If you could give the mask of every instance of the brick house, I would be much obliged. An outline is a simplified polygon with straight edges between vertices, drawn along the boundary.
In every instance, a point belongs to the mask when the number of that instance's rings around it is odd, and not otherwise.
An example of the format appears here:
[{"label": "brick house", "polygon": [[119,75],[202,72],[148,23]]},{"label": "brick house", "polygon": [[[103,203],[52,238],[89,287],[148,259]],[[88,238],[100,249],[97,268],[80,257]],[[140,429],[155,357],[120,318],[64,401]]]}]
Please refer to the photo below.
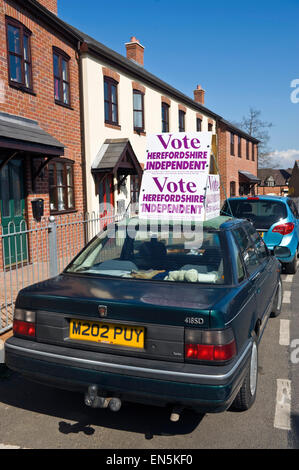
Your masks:
[{"label": "brick house", "polygon": [[[0,204],[3,233],[7,232],[12,222],[18,231],[21,219],[25,219],[28,227],[34,218],[32,200],[43,199],[43,216],[48,219],[50,215],[65,217],[69,214],[85,210],[84,194],[83,163],[81,147],[80,91],[79,87],[78,36],[57,17],[57,0],[2,0],[0,4],[0,39],[1,43],[0,74]],[[31,261],[29,245],[34,243],[29,234],[22,245],[0,248],[0,266],[3,266],[2,253],[4,253],[4,265],[14,265],[21,261]],[[65,245],[69,241],[65,236]]]},{"label": "brick house", "polygon": [[294,164],[294,165],[291,176],[289,182],[289,195],[292,197],[299,197],[299,160],[296,160]]},{"label": "brick house", "polygon": [[257,175],[258,161],[258,147],[259,141],[225,120],[220,118],[217,127],[218,155],[218,164],[222,182],[221,193],[221,201],[227,197],[242,196],[242,195],[253,194],[256,192],[256,187],[260,180]]},{"label": "brick house", "polygon": [[280,196],[288,195],[289,189],[289,181],[291,177],[292,173],[292,169],[278,169],[266,168],[258,169],[258,176],[261,181],[257,188],[257,194],[264,195],[270,194],[274,194]]}]

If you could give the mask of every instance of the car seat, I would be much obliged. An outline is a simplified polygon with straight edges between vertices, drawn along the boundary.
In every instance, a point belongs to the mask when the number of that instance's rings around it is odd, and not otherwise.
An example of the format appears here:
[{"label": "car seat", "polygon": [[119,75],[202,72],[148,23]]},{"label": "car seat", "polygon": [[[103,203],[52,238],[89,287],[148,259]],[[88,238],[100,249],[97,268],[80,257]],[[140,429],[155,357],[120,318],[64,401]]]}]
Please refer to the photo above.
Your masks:
[{"label": "car seat", "polygon": [[145,242],[140,246],[139,251],[140,256],[148,266],[153,268],[158,266],[163,268],[163,261],[166,256],[167,252],[165,245],[161,242],[158,242],[157,238],[152,238],[150,242]]},{"label": "car seat", "polygon": [[280,205],[279,203],[279,205],[275,205],[273,209],[273,215],[275,215],[275,218],[278,220],[282,218],[285,218],[285,214],[282,207]]},{"label": "car seat", "polygon": [[236,216],[242,218],[246,218],[247,215],[252,214],[252,208],[251,204],[245,203],[246,204],[241,204],[238,209],[237,212]]}]

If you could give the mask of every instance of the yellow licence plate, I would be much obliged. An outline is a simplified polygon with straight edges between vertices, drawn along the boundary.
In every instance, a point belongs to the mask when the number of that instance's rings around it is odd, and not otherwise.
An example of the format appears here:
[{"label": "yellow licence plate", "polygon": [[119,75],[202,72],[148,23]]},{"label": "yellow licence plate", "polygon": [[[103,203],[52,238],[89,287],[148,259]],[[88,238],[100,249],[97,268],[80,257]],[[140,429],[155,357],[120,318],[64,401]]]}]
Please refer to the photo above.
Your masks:
[{"label": "yellow licence plate", "polygon": [[72,339],[117,345],[135,348],[144,348],[144,341],[145,329],[142,327],[105,323],[72,319],[70,322],[70,326],[69,337]]}]

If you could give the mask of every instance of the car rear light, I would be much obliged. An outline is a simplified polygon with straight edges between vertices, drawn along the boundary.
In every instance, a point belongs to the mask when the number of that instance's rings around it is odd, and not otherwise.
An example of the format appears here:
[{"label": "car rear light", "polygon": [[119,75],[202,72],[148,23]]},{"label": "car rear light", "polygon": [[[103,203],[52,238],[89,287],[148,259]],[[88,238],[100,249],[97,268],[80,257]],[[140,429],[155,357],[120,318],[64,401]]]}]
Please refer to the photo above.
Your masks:
[{"label": "car rear light", "polygon": [[14,320],[13,323],[13,330],[14,334],[19,335],[26,336],[35,337],[35,325],[34,323],[26,322],[19,320]]},{"label": "car rear light", "polygon": [[17,308],[14,313],[13,326],[13,331],[15,335],[28,336],[34,338],[36,334],[35,322],[36,320],[36,315],[34,311],[31,311]]},{"label": "car rear light", "polygon": [[236,344],[232,329],[223,330],[217,330],[213,331],[205,330],[185,329],[185,361],[205,361],[217,363],[230,360],[237,354]]},{"label": "car rear light", "polygon": [[247,197],[247,200],[259,200],[259,197],[255,197],[251,196],[253,197]]},{"label": "car rear light", "polygon": [[276,233],[280,233],[282,235],[286,235],[292,233],[292,232],[294,229],[294,223],[290,222],[282,224],[275,226],[272,230],[272,232]]}]

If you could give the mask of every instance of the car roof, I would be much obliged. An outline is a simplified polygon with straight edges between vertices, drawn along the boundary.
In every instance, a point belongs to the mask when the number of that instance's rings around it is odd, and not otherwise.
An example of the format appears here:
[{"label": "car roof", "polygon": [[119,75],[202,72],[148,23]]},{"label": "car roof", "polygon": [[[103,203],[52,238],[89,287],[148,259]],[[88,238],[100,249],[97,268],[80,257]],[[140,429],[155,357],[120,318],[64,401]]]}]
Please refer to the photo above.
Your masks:
[{"label": "car roof", "polygon": [[287,201],[288,197],[281,196],[275,195],[256,195],[252,196],[239,196],[227,198],[229,200],[246,200],[256,198],[263,200],[278,200],[283,201],[281,202]]},{"label": "car roof", "polygon": [[[203,224],[203,228],[207,229],[216,230],[224,230],[228,229],[237,224],[244,223],[244,219],[238,219],[231,216],[217,216],[217,217],[203,222],[199,221],[195,221],[193,225],[198,225]],[[130,223],[131,220],[136,224],[141,223],[139,224],[146,225],[144,224],[162,225],[168,222],[170,226],[176,223],[186,223],[186,220],[181,220],[183,221],[170,219],[169,220],[165,219],[147,219],[136,216],[134,217],[130,217],[126,218],[126,223]],[[119,222],[124,223],[124,219]]]}]

